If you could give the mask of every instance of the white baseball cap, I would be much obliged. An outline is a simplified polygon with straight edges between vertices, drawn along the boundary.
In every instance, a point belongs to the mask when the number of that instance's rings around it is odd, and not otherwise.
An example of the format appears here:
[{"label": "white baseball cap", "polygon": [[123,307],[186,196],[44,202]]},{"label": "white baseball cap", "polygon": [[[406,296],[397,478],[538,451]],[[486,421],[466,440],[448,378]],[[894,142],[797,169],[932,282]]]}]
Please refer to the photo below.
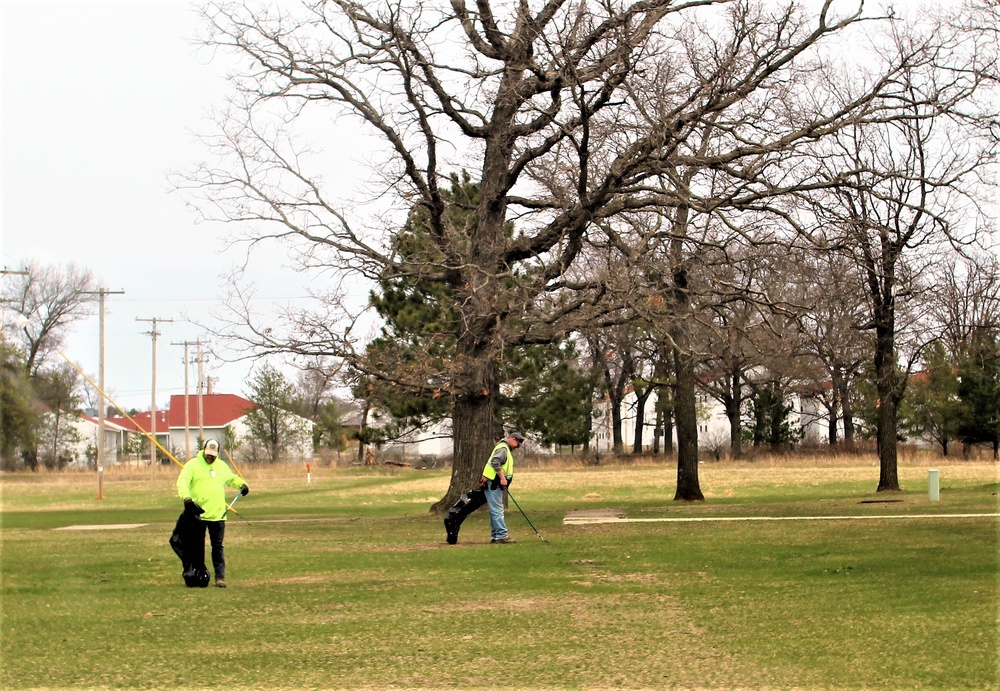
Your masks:
[{"label": "white baseball cap", "polygon": [[217,441],[213,439],[209,439],[205,444],[204,449],[204,454],[207,456],[212,456],[217,457],[219,454],[219,445]]}]

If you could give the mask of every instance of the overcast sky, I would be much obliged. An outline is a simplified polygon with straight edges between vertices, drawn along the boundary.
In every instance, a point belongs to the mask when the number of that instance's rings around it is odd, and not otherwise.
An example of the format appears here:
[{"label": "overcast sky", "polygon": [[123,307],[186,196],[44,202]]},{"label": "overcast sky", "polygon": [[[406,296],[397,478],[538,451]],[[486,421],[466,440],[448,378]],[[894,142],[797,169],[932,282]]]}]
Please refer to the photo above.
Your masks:
[{"label": "overcast sky", "polygon": [[[105,390],[122,407],[148,410],[151,396],[152,348],[149,324],[135,319],[175,319],[159,326],[157,405],[163,409],[170,394],[184,393],[183,347],[171,344],[205,337],[197,324],[218,311],[224,276],[241,257],[222,253],[224,229],[197,223],[180,194],[169,191],[168,173],[192,168],[206,153],[191,133],[208,131],[211,109],[221,107],[225,90],[223,65],[192,45],[201,25],[192,3],[179,1],[58,2],[2,0],[2,30],[2,235],[0,239],[0,268],[14,269],[31,260],[62,266],[72,262],[92,271],[107,290],[123,290],[125,294],[107,296]],[[67,355],[95,377],[100,356],[97,316],[74,326],[66,347]],[[245,394],[249,363],[228,364],[211,358],[205,370],[217,379],[216,392]],[[253,276],[261,296],[282,300],[300,298],[304,291],[288,288],[287,274],[279,278],[280,266]],[[192,393],[197,373],[191,368]]]}]

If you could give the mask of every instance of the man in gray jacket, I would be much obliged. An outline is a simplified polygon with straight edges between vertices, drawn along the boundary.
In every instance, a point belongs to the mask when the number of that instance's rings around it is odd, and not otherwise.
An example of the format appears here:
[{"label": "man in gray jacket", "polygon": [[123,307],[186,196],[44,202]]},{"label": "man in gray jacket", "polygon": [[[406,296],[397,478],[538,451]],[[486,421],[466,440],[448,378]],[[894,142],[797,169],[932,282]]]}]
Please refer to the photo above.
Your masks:
[{"label": "man in gray jacket", "polygon": [[444,518],[448,544],[457,544],[460,526],[467,516],[484,504],[489,504],[491,529],[491,543],[510,544],[516,542],[509,538],[504,518],[503,495],[514,475],[514,461],[513,450],[519,448],[523,445],[525,438],[522,434],[516,432],[497,443],[485,465],[479,485],[476,489],[464,493]]}]

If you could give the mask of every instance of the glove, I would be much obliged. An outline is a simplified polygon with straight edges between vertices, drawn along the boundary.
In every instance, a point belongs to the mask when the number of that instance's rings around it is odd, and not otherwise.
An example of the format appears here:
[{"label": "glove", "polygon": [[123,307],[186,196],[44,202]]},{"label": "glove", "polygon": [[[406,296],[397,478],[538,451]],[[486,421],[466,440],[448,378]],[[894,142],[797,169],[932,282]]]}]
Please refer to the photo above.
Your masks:
[{"label": "glove", "polygon": [[184,498],[184,508],[185,512],[198,516],[204,513],[204,509],[190,498]]},{"label": "glove", "polygon": [[247,484],[243,484],[240,491],[241,496],[246,496],[249,492],[249,488]]}]

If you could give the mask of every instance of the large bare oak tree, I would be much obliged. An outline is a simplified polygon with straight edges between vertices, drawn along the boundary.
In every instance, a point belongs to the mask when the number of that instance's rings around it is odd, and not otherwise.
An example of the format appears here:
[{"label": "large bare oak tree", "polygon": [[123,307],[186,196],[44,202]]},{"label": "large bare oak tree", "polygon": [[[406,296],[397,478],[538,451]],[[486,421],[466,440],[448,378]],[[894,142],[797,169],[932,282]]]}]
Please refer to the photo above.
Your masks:
[{"label": "large bare oak tree", "polygon": [[[666,333],[673,347],[677,378],[675,409],[679,442],[677,499],[700,499],[688,285],[689,228],[694,216],[766,206],[785,191],[812,184],[797,149],[865,118],[877,97],[890,90],[907,57],[885,63],[883,72],[859,85],[850,98],[822,98],[812,91],[814,74],[827,68],[818,46],[861,21],[861,9],[835,18],[829,1],[809,15],[796,6],[714,0],[572,3],[555,0],[511,3],[417,0],[377,3],[330,0],[280,10],[247,4],[210,4],[204,13],[211,29],[206,44],[231,50],[244,61],[221,135],[213,143],[218,158],[189,177],[205,216],[249,224],[250,245],[276,240],[294,248],[301,269],[329,279],[317,309],[289,311],[284,324],[261,324],[249,303],[239,303],[244,338],[259,351],[343,357],[366,374],[392,379],[394,372],[373,372],[335,315],[363,280],[405,276],[445,283],[455,302],[455,352],[427,392],[453,401],[454,463],[449,491],[435,507],[446,507],[476,480],[502,421],[495,418],[499,360],[506,346],[551,341],[584,325],[624,319],[638,288],[619,257],[600,252],[621,214],[665,215],[665,231],[623,252],[634,259],[638,247],[663,255],[671,265],[661,292],[673,307]],[[358,133],[339,124],[358,124],[371,145],[372,175],[363,186],[369,205],[343,198],[323,181],[315,148],[325,144],[335,152]],[[416,207],[425,216],[434,250],[403,262],[394,238]],[[447,183],[458,170],[468,170],[480,196],[473,214],[448,214]]]}]

